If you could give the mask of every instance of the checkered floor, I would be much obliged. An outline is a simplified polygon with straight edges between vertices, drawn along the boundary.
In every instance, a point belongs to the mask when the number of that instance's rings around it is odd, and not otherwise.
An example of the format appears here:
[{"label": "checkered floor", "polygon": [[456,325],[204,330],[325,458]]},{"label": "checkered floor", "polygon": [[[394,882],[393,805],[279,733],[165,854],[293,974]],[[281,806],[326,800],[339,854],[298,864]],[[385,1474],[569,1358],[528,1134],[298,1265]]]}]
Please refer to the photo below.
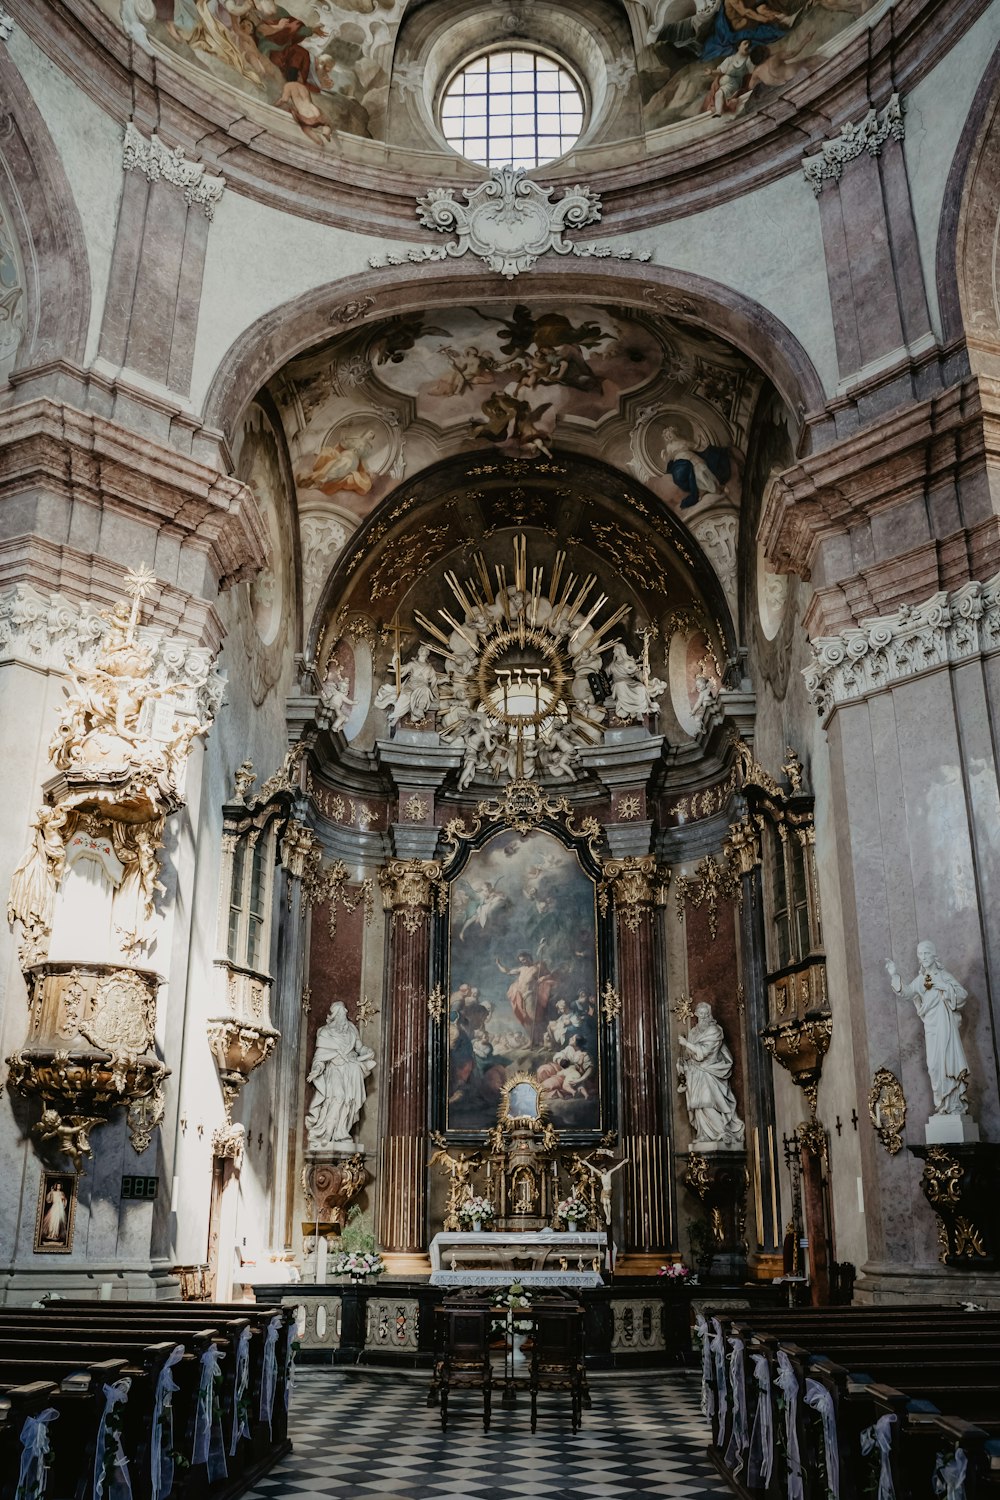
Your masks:
[{"label": "checkered floor", "polygon": [[541,1397],[538,1433],[531,1435],[528,1399],[522,1392],[514,1406],[503,1406],[495,1396],[490,1434],[482,1433],[481,1407],[472,1393],[456,1392],[449,1406],[449,1430],[441,1434],[439,1409],[426,1406],[426,1381],[412,1377],[344,1374],[327,1369],[305,1368],[297,1371],[291,1417],[292,1453],[250,1492],[251,1500],[326,1500],[517,1500],[637,1500],[641,1497],[672,1497],[676,1500],[720,1500],[728,1493],[704,1457],[707,1429],[698,1407],[698,1378],[685,1372],[646,1372],[641,1376],[592,1378],[592,1408],[584,1412],[582,1431],[573,1436],[564,1396]]}]

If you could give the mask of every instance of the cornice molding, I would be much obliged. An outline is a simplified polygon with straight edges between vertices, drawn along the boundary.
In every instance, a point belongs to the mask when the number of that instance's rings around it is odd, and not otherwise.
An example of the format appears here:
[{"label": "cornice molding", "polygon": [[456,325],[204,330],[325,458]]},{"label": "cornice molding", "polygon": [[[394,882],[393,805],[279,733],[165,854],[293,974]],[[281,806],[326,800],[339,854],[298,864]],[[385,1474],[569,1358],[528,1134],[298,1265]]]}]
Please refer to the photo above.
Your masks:
[{"label": "cornice molding", "polygon": [[940,590],[919,606],[904,605],[892,614],[865,619],[859,626],[810,642],[814,660],[803,672],[807,691],[820,716],[827,720],[838,707],[881,693],[913,677],[1000,650],[1000,572],[986,582],[971,581],[951,592]]},{"label": "cornice molding", "polygon": [[122,511],[159,531],[167,526],[182,545],[193,545],[208,554],[219,589],[255,575],[267,559],[269,544],[265,527],[250,489],[238,480],[108,420],[41,397],[0,413],[0,502],[28,491],[56,494],[69,501]]},{"label": "cornice molding", "polygon": [[894,92],[880,111],[872,107],[858,124],[848,121],[843,124],[837,137],[824,142],[815,154],[802,157],[802,170],[815,195],[819,196],[826,182],[839,182],[846,165],[866,153],[873,158],[880,155],[884,144],[891,139],[902,141],[904,137],[903,106],[901,96]]},{"label": "cornice molding", "polygon": [[123,143],[122,166],[124,171],[138,171],[151,183],[161,180],[182,189],[184,198],[189,205],[201,208],[210,221],[214,216],[215,209],[226,187],[226,178],[207,174],[205,165],[191,162],[181,147],[171,148],[165,145],[153,130],[149,140],[141,134],[132,121],[126,123]]},{"label": "cornice molding", "polygon": [[[229,188],[290,213],[384,239],[406,234],[412,213],[414,176],[428,164],[377,163],[386,150],[380,143],[351,142],[345,155],[325,153],[247,118],[234,91],[212,87],[213,79],[172,70],[167,59],[148,57],[100,12],[95,0],[52,0],[42,9],[30,0],[6,0],[19,27],[69,76],[115,119],[134,116],[141,128],[156,129],[184,149],[224,159]],[[750,114],[710,140],[690,140],[654,154],[634,142],[604,143],[593,168],[585,150],[576,154],[568,173],[586,172],[593,190],[602,194],[609,231],[620,236],[729,202],[800,168],[803,135],[818,141],[834,121],[858,116],[869,104],[873,80],[891,78],[900,90],[911,91],[980,16],[990,0],[955,0],[945,24],[935,0],[898,0],[891,11],[864,28],[821,66],[787,88],[773,103]],[[547,181],[569,185],[571,176],[547,172]]]},{"label": "cornice molding", "polygon": [[812,454],[779,476],[769,489],[758,529],[766,557],[779,569],[808,579],[822,541],[833,534],[844,534],[876,514],[924,493],[938,480],[948,475],[957,480],[997,453],[997,423],[992,414],[1000,385],[972,377],[926,400],[892,411],[878,422]]},{"label": "cornice molding", "polygon": [[[0,591],[0,664],[16,663],[44,671],[66,672],[70,662],[76,667],[92,665],[111,626],[111,610],[98,608],[99,600],[78,601],[59,593],[43,592],[29,584],[20,583]],[[182,639],[156,626],[145,625],[138,628],[137,638],[152,656],[151,680],[158,689],[192,688],[199,720],[214,720],[225,697],[226,677],[214,668],[215,650]]]}]

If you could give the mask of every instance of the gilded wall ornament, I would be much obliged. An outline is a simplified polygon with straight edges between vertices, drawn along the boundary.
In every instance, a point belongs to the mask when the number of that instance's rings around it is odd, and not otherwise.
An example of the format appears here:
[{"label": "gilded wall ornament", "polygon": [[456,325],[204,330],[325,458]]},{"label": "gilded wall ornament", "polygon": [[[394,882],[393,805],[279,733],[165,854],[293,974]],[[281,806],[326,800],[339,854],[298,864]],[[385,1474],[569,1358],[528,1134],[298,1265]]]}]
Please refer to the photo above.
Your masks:
[{"label": "gilded wall ornament", "polygon": [[708,915],[709,936],[712,941],[716,939],[718,931],[718,910],[720,903],[733,900],[742,905],[742,888],[737,874],[725,858],[721,863],[709,854],[697,865],[693,876],[679,876],[676,883],[676,893],[678,908],[682,916],[688,903],[698,908],[705,904]]},{"label": "gilded wall ornament", "polygon": [[431,1019],[436,1023],[440,1022],[446,1014],[446,1001],[442,985],[438,984],[433,987],[428,996],[427,1007]]},{"label": "gilded wall ornament", "polygon": [[443,828],[443,843],[456,852],[461,842],[473,840],[486,824],[499,823],[525,835],[549,818],[559,824],[571,839],[585,845],[592,859],[598,862],[604,837],[603,829],[597,819],[587,815],[577,822],[575,810],[567,799],[552,796],[536,782],[525,778],[513,778],[498,796],[481,801],[477,805],[472,825],[468,827],[463,818],[452,818]]},{"label": "gilded wall ornament", "polygon": [[886,1151],[891,1155],[896,1155],[902,1148],[907,1109],[907,1102],[900,1081],[891,1070],[881,1066],[875,1073],[868,1099],[868,1107],[870,1119]]},{"label": "gilded wall ornament", "polygon": [[604,1016],[609,1023],[613,1022],[621,1015],[622,1003],[619,992],[608,979],[601,996],[601,1003]]},{"label": "gilded wall ornament", "polygon": [[823,1061],[832,1039],[832,1017],[828,1015],[813,1015],[768,1026],[760,1032],[761,1039],[772,1056],[790,1075],[794,1083],[804,1090],[812,1112],[815,1117]]},{"label": "gilded wall ornament", "polygon": [[353,895],[350,889],[350,872],[342,860],[329,865],[322,864],[320,847],[318,843],[310,853],[303,875],[302,892],[303,901],[308,907],[328,905],[328,932],[332,941],[336,936],[338,906],[350,914],[362,906],[366,925],[370,921],[374,908],[374,881],[368,877],[358,885]]}]

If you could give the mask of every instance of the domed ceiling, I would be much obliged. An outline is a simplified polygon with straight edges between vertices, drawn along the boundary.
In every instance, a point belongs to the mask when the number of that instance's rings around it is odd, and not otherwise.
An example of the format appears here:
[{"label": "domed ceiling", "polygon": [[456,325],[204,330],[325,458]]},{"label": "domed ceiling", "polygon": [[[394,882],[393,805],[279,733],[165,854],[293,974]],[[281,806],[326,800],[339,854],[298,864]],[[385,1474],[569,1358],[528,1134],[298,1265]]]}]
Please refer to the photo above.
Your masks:
[{"label": "domed ceiling", "polygon": [[741,355],[717,339],[651,314],[600,305],[530,305],[511,303],[401,315],[347,333],[291,363],[271,382],[270,393],[281,416],[291,457],[302,537],[304,605],[307,629],[325,580],[354,533],[391,493],[443,460],[465,454],[460,481],[472,491],[505,475],[506,503],[516,512],[520,478],[532,481],[563,473],[569,456],[588,458],[639,482],[650,506],[681,522],[712,562],[732,607],[734,601],[736,544],[746,441],[764,382],[760,372]]},{"label": "domed ceiling", "polygon": [[[350,140],[408,142],[412,123],[421,153],[437,150],[455,162],[434,118],[439,103],[422,74],[421,46],[400,48],[400,31],[415,8],[405,0],[191,0],[97,0],[104,12],[150,53],[203,84],[214,83],[221,94],[237,95],[246,114],[279,133],[311,142],[323,152],[352,151]],[[865,0],[633,0],[628,5],[605,0],[579,0],[575,5],[557,7],[580,33],[590,32],[588,58],[573,58],[593,106],[582,144],[606,144],[646,135],[645,149],[663,150],[681,139],[715,133],[774,98],[838,50],[852,30],[868,23],[886,4],[867,5]],[[479,48],[501,38],[533,40],[533,21],[547,6],[483,6]],[[438,16],[438,29],[462,20],[467,27],[471,5],[435,5],[416,7],[420,26],[427,10]],[[389,130],[390,86],[395,95],[406,96],[410,119],[401,132]],[[428,50],[437,39],[424,27]]]}]

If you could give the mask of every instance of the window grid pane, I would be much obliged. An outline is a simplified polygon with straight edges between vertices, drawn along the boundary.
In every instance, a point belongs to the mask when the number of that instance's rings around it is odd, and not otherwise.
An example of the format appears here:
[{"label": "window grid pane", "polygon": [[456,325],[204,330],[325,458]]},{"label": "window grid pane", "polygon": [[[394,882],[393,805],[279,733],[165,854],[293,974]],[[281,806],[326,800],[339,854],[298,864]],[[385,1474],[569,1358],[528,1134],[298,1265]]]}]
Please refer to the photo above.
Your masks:
[{"label": "window grid pane", "polygon": [[510,164],[531,168],[563,156],[578,140],[583,122],[583,102],[578,88],[569,73],[554,60],[525,50],[489,53],[473,60],[452,81],[442,101],[439,120],[443,134],[457,152],[482,165],[492,167]]}]

